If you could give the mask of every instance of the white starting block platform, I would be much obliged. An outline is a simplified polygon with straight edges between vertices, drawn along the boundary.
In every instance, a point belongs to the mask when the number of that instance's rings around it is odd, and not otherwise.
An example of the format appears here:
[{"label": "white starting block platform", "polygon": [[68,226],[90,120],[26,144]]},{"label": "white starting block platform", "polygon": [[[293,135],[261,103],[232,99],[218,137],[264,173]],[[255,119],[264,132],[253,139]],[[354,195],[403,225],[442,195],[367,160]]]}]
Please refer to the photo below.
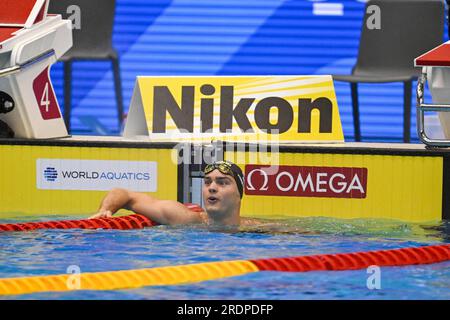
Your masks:
[{"label": "white starting block platform", "polygon": [[49,75],[51,65],[60,57],[72,47],[72,32],[70,20],[62,20],[61,15],[47,15],[48,0],[1,0],[0,21],[0,120],[5,121],[15,133],[16,138],[41,139],[64,137],[68,135],[53,88]]},{"label": "white starting block platform", "polygon": [[[419,138],[427,145],[439,147],[450,147],[450,40],[415,59],[415,66],[422,67],[422,73],[419,79],[417,87],[417,127]],[[424,114],[427,112],[437,112],[442,130],[444,135],[444,139],[435,139],[428,136],[425,131],[425,125]],[[431,93],[433,102],[431,105],[424,102],[424,91],[428,80],[428,87]]]}]

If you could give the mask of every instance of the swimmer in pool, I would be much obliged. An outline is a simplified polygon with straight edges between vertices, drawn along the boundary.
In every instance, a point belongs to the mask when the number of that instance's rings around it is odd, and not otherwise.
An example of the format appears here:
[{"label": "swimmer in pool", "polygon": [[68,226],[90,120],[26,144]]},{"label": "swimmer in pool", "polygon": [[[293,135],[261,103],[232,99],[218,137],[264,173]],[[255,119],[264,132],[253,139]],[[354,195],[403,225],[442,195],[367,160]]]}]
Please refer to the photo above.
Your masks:
[{"label": "swimmer in pool", "polygon": [[120,209],[124,208],[145,216],[157,223],[165,225],[200,224],[223,226],[249,226],[259,224],[257,219],[240,218],[241,201],[243,196],[244,176],[241,169],[234,163],[227,161],[217,161],[206,166],[204,172],[204,183],[202,189],[202,193],[205,210],[201,212],[193,212],[181,203],[171,200],[160,200],[145,194],[117,188],[110,191],[102,201],[98,213],[89,218],[103,218],[110,217]]}]

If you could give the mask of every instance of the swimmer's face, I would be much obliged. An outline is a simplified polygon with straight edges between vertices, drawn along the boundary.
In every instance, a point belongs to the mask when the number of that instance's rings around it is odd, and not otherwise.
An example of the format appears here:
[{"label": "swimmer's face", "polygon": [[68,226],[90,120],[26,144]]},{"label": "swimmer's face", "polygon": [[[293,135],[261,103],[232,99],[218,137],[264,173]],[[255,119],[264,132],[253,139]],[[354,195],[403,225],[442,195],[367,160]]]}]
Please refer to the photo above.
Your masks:
[{"label": "swimmer's face", "polygon": [[233,211],[236,207],[240,205],[240,194],[233,176],[222,174],[217,168],[205,176],[202,192],[205,208],[209,215],[219,218],[219,215],[225,215],[228,213]]}]

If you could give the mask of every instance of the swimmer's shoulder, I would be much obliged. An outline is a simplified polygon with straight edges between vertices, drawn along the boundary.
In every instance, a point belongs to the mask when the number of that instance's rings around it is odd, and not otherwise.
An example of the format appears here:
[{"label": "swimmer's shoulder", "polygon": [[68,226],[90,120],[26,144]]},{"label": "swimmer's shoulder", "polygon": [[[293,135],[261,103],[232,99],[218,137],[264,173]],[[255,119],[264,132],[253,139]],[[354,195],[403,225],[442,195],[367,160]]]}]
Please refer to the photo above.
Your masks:
[{"label": "swimmer's shoulder", "polygon": [[194,209],[196,210],[191,210],[192,213],[193,211],[198,218],[198,219],[196,223],[204,224],[208,224],[209,218],[208,220],[208,215],[204,209],[200,207],[198,207]]},{"label": "swimmer's shoulder", "polygon": [[[209,225],[209,218],[207,213],[205,209],[200,207],[195,207],[195,209],[194,210],[190,209],[191,210],[197,214],[199,218],[198,222],[202,224]],[[240,225],[243,226],[260,226],[260,225],[265,223],[265,221],[260,219],[252,218],[245,218],[241,217],[240,220]]]},{"label": "swimmer's shoulder", "polygon": [[208,216],[205,210],[201,211],[199,211],[198,214],[200,219],[200,223],[204,224],[208,224],[209,220]]},{"label": "swimmer's shoulder", "polygon": [[184,204],[184,207],[187,212],[189,212],[189,215],[194,218],[192,222],[190,223],[197,224],[206,224],[208,221],[208,216],[205,210],[205,209],[198,205],[194,204]]},{"label": "swimmer's shoulder", "polygon": [[255,226],[260,225],[264,222],[259,219],[251,218],[241,218],[240,221],[240,225],[243,226]]}]

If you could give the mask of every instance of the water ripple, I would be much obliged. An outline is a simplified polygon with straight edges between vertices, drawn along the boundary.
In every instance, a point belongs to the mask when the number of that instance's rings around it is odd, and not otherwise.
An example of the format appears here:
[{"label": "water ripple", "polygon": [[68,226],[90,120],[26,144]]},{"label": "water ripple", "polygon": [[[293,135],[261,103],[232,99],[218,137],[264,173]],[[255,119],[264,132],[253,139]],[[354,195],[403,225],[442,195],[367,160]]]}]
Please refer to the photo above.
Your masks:
[{"label": "water ripple", "polygon": [[[160,226],[141,230],[39,230],[28,232],[0,232],[0,277],[13,277],[65,273],[70,265],[78,265],[82,272],[93,272],[155,267],[226,260],[251,259],[388,249],[449,242],[449,223],[427,224],[406,224],[402,222],[378,220],[343,220],[327,218],[299,218],[282,221],[267,221],[261,227],[236,230],[209,230],[205,228]],[[365,270],[333,272],[287,273],[263,272],[187,285],[160,287],[151,287],[128,290],[106,291],[82,291],[62,293],[39,293],[17,297],[23,299],[240,299],[450,299],[450,262],[430,265],[382,268],[382,290],[375,291],[367,289],[366,282],[368,276]]]}]

